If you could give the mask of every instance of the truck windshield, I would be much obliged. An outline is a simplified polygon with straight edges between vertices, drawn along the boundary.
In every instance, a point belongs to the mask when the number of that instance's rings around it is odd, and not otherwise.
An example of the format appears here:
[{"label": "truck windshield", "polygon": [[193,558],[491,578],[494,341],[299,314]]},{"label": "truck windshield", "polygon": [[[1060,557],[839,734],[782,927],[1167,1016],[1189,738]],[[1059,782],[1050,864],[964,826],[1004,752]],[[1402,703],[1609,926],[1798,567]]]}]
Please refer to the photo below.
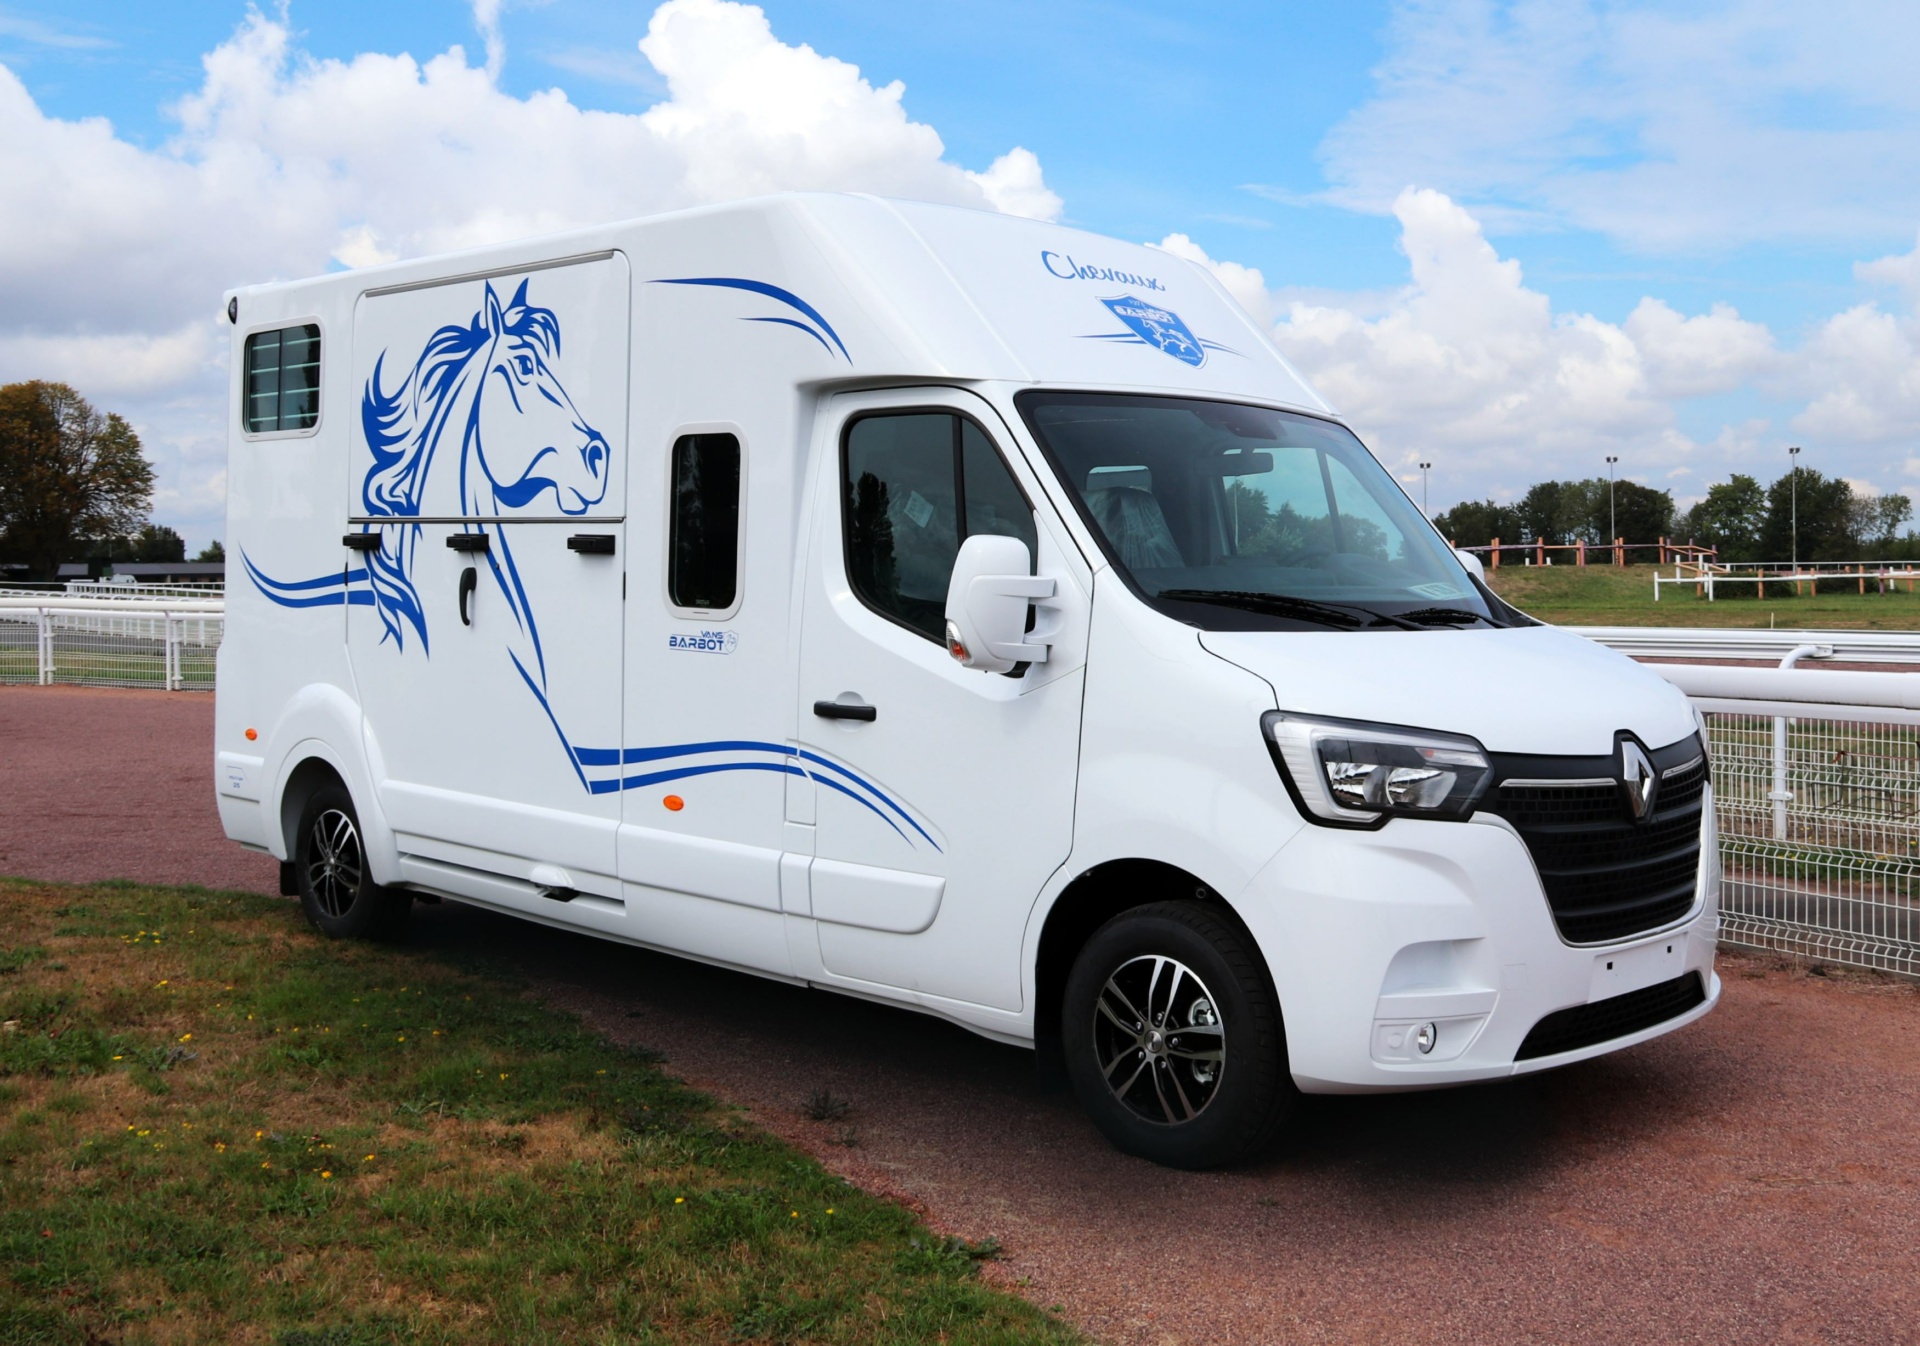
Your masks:
[{"label": "truck windshield", "polygon": [[1492,609],[1450,549],[1358,439],[1338,424],[1307,416],[1230,403],[1148,396],[1031,391],[1016,398],[1023,417],[1114,564],[1144,598],[1182,621],[1212,629],[1458,628],[1507,624],[1502,611]]}]

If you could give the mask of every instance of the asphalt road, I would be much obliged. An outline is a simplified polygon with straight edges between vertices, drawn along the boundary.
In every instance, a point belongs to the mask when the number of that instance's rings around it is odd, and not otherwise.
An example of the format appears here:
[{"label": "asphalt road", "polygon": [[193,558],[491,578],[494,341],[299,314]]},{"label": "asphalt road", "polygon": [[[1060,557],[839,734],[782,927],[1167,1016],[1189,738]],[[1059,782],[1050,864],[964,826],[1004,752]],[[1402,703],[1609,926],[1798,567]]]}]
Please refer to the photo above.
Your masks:
[{"label": "asphalt road", "polygon": [[[1028,1056],[917,1015],[732,974],[444,904],[421,909],[412,937],[423,946],[484,951],[613,1037],[662,1050],[678,1074],[736,1103],[853,1179],[916,1205],[941,1229],[1005,1244],[989,1273],[1113,1342],[1900,1342],[1920,1339],[1920,991],[1877,975],[1818,975],[1768,960],[1723,956],[1724,1004],[1699,1026],[1600,1061],[1501,1085],[1417,1095],[1311,1100],[1281,1147],[1263,1162],[1228,1174],[1175,1174],[1111,1152],[1066,1097],[1037,1088]],[[191,694],[0,688],[0,872],[50,879],[191,882],[274,891],[273,864],[223,840],[211,805],[211,699]],[[851,1103],[839,1122],[808,1121],[802,1102],[821,1087]]]}]

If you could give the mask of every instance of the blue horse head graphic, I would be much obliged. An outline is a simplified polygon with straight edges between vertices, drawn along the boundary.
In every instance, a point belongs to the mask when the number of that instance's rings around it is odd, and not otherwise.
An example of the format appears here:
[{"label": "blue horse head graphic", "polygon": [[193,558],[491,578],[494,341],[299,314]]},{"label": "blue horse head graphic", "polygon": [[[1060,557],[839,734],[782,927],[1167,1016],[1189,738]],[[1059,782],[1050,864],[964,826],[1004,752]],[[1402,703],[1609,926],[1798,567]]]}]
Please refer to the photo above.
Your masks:
[{"label": "blue horse head graphic", "polygon": [[[450,324],[435,331],[411,369],[390,392],[384,387],[384,351],[364,389],[360,421],[373,461],[362,486],[365,514],[397,521],[383,527],[382,549],[369,555],[368,578],[386,637],[403,649],[409,627],[427,648],[426,620],[412,576],[421,530],[416,523],[430,469],[450,428],[459,436],[459,514],[490,517],[543,503],[563,515],[580,515],[605,498],[611,458],[605,437],[586,422],[555,372],[561,349],[560,323],[552,310],[530,304],[524,279],[504,307],[490,282],[481,308],[466,325]],[[522,625],[533,635],[532,622],[509,551],[491,563]]]}]

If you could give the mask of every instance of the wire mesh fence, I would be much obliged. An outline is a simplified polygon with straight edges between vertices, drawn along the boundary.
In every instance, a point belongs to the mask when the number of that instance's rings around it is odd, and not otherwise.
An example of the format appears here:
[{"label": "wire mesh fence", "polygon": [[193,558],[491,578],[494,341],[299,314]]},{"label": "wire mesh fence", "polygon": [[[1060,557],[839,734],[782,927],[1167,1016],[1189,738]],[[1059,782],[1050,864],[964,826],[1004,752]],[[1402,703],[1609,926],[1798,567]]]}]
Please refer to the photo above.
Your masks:
[{"label": "wire mesh fence", "polygon": [[0,607],[0,682],[130,687],[194,691],[213,691],[215,656],[224,631],[224,620],[219,614],[171,612],[130,604],[127,612],[29,607]]},{"label": "wire mesh fence", "polygon": [[1920,976],[1920,724],[1883,721],[1860,709],[1861,719],[1828,718],[1848,711],[1809,707],[1809,715],[1786,716],[1713,710],[1706,712],[1724,873],[1722,938],[1840,963]]}]

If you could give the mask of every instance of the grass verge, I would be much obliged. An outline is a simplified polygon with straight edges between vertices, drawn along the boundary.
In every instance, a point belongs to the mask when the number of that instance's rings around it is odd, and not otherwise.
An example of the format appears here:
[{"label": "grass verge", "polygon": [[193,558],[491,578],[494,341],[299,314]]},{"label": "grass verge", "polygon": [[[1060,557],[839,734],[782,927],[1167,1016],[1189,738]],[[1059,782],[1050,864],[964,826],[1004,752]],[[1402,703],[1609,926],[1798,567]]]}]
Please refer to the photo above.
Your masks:
[{"label": "grass verge", "polygon": [[987,1250],[934,1238],[908,1211],[870,1197],[665,1074],[652,1059],[612,1045],[487,973],[386,946],[329,943],[306,929],[291,905],[251,895],[113,885],[81,888],[0,880],[0,1327],[0,1343],[221,1341],[343,1346],[380,1342],[1069,1342],[1075,1334],[1027,1303],[980,1282],[976,1259]]},{"label": "grass verge", "polygon": [[1810,596],[1755,596],[1751,585],[1723,587],[1712,604],[1688,589],[1664,588],[1658,603],[1654,602],[1653,566],[1528,567],[1508,563],[1488,576],[1498,594],[1538,619],[1558,625],[1604,625],[1739,628],[1865,629],[1920,630],[1920,597],[1901,588],[1890,594],[1868,593],[1824,591]]}]

